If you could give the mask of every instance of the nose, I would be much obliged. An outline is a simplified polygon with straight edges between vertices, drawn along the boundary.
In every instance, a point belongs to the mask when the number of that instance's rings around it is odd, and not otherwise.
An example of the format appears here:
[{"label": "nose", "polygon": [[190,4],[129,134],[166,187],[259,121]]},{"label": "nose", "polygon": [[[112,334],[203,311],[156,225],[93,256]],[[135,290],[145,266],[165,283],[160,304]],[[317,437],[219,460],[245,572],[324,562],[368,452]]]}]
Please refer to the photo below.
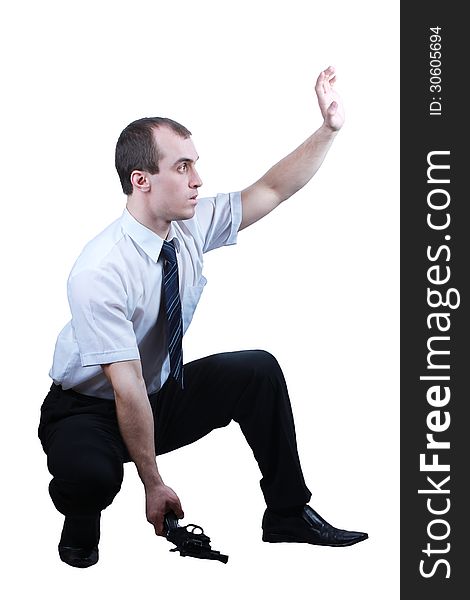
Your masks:
[{"label": "nose", "polygon": [[191,188],[197,189],[197,188],[202,186],[202,181],[195,167],[192,171],[192,176],[189,184]]}]

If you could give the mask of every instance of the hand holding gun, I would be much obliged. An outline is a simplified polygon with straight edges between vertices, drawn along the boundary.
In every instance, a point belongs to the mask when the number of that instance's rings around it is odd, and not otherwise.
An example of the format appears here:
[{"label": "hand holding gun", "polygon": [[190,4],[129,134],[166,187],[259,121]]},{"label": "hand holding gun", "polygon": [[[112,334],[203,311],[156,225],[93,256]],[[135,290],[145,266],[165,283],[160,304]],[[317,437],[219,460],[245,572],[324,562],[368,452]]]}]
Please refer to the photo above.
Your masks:
[{"label": "hand holding gun", "polygon": [[171,511],[165,515],[164,520],[166,538],[171,542],[175,544],[174,548],[170,549],[171,552],[179,551],[181,556],[190,556],[203,559],[218,560],[224,563],[228,562],[228,556],[220,553],[219,551],[213,550],[210,545],[210,538],[206,535],[201,527],[197,525],[189,524],[183,527],[178,526],[178,520],[174,512]]}]

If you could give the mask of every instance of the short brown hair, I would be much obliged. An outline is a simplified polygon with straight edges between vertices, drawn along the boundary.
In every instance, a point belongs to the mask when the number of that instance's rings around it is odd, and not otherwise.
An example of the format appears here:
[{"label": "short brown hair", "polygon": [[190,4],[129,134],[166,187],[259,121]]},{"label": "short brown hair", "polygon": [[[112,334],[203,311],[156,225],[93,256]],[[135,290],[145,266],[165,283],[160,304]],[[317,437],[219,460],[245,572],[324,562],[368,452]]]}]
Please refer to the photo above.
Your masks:
[{"label": "short brown hair", "polygon": [[185,139],[191,136],[191,132],[185,127],[172,119],[161,117],[145,117],[132,122],[121,132],[116,145],[115,156],[115,165],[120,179],[123,192],[127,195],[132,195],[133,189],[130,177],[133,170],[142,170],[154,174],[159,173],[159,150],[153,135],[153,130],[161,126],[166,126]]}]

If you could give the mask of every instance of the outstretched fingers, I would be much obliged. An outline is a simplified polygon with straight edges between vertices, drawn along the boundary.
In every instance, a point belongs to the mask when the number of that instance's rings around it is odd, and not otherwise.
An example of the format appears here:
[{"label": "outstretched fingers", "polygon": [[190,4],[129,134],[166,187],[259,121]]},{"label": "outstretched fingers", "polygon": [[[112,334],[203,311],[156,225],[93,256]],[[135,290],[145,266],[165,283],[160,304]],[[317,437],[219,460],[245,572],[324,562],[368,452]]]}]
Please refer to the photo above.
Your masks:
[{"label": "outstretched fingers", "polygon": [[319,75],[317,79],[316,85],[315,87],[317,92],[325,94],[329,92],[331,87],[336,81],[335,69],[333,66],[329,66],[328,68],[322,71]]}]

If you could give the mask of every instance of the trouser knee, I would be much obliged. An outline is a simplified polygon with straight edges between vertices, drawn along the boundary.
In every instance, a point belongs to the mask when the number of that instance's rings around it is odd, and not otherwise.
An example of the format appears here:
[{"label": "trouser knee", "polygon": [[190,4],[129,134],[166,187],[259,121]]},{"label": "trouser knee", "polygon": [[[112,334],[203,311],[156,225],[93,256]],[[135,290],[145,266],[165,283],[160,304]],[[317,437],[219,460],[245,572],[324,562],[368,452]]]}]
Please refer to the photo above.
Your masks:
[{"label": "trouser knee", "polygon": [[243,351],[246,369],[257,378],[268,377],[275,380],[280,379],[284,380],[281,368],[276,358],[270,353],[264,350],[249,350],[244,352]]},{"label": "trouser knee", "polygon": [[234,419],[240,423],[261,414],[267,419],[268,415],[290,413],[290,404],[285,380],[279,364],[273,355],[263,350],[250,350],[242,352],[240,370],[239,368],[240,388],[244,390],[238,401]]},{"label": "trouser knee", "polygon": [[114,469],[101,469],[92,464],[86,469],[80,469],[66,478],[54,477],[49,485],[49,492],[52,500],[58,511],[67,516],[75,517],[96,515],[109,506],[120,489],[122,481],[122,475]]}]

